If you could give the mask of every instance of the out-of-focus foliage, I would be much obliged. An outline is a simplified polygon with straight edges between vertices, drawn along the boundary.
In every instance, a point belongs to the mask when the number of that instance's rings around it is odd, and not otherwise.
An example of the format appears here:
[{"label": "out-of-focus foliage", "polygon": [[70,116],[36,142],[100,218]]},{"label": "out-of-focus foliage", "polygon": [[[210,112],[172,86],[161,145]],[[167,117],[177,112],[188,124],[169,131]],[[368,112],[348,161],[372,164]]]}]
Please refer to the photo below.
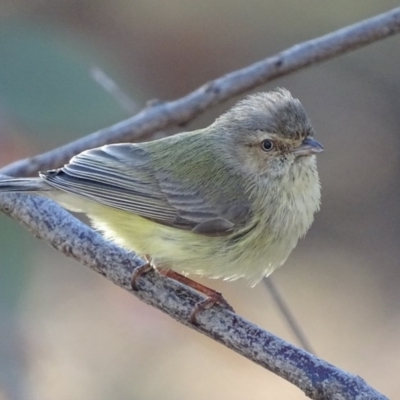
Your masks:
[{"label": "out-of-focus foliage", "polygon": [[[315,37],[399,5],[394,1],[335,2],[250,0],[188,2],[153,0],[122,1],[88,0],[18,0],[0,2],[0,165],[44,151],[128,117],[128,113],[90,77],[91,67],[101,67],[139,106],[154,98],[168,100],[184,94],[211,79],[254,62],[303,40]],[[400,164],[400,79],[398,59],[400,40],[397,36],[277,81],[258,90],[284,85],[303,102],[327,151],[318,158],[323,190],[323,206],[312,228],[285,265],[273,275],[321,357],[366,379],[369,383],[393,399],[400,396],[398,373],[400,366],[399,258],[400,254]],[[291,385],[194,332],[180,326],[79,265],[72,263],[33,238],[15,223],[0,215],[0,399],[165,399],[242,398],[304,399],[304,395]],[[262,286],[250,290],[242,283],[207,282],[223,293],[239,313],[292,342],[294,339]],[[203,126],[228,107],[228,103],[195,120],[187,129]]]}]

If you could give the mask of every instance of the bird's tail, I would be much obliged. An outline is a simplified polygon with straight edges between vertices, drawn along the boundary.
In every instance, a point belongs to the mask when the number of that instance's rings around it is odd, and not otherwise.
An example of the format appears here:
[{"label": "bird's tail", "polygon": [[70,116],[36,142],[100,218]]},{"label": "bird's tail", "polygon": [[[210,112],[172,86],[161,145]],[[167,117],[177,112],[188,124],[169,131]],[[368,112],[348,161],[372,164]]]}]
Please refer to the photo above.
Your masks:
[{"label": "bird's tail", "polygon": [[37,192],[50,191],[55,190],[40,178],[9,178],[5,179],[0,179],[0,192],[27,192],[25,193],[33,192]]},{"label": "bird's tail", "polygon": [[86,212],[84,207],[85,203],[80,196],[72,195],[71,194],[57,189],[46,183],[42,178],[38,177],[39,178],[14,178],[0,179],[0,195],[3,193],[19,193],[44,196],[55,201],[68,210],[75,212]]}]

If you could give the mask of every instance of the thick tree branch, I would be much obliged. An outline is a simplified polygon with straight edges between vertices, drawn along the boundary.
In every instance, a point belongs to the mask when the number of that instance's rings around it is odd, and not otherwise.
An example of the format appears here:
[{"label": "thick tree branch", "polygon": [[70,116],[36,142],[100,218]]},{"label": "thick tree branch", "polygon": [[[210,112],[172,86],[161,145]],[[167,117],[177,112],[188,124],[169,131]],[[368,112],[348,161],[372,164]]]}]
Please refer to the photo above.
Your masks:
[{"label": "thick tree branch", "polygon": [[29,176],[39,171],[58,167],[65,163],[74,155],[86,149],[117,142],[133,141],[157,131],[175,125],[183,125],[212,106],[275,79],[313,64],[319,63],[395,34],[400,31],[400,7],[390,11],[333,32],[329,34],[298,44],[273,56],[209,82],[186,96],[174,101],[165,103],[159,102],[145,109],[133,117],[68,144],[59,148],[40,155],[13,163],[1,169],[0,173],[11,176]]},{"label": "thick tree branch", "polygon": [[191,325],[188,318],[196,303],[202,300],[202,296],[177,282],[153,272],[143,275],[138,282],[139,290],[133,293],[130,283],[132,272],[141,262],[132,254],[103,239],[100,235],[79,221],[52,201],[33,196],[7,194],[0,196],[0,210],[24,225],[37,237],[44,240],[57,250],[94,270],[124,289],[132,293],[140,299],[166,313],[176,320],[208,336],[297,386],[310,398],[321,400],[387,399],[365,383],[360,377],[347,373],[301,349],[297,348],[230,311],[217,306],[199,313],[197,317],[198,326]]}]

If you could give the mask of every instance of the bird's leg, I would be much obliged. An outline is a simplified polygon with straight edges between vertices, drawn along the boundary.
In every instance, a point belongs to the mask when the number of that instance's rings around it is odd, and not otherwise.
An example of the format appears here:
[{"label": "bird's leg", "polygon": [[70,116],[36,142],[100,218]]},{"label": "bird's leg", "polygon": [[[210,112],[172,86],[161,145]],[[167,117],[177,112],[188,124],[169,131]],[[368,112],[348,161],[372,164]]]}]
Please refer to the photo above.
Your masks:
[{"label": "bird's leg", "polygon": [[197,291],[207,296],[205,299],[197,303],[191,312],[189,319],[192,324],[197,325],[196,316],[199,312],[204,310],[209,309],[216,304],[218,304],[224,307],[233,312],[234,312],[232,307],[224,298],[221,293],[216,291],[193,280],[174,271],[170,270],[161,270],[160,273],[165,276],[175,280],[183,284],[188,286]]},{"label": "bird's leg", "polygon": [[142,258],[144,258],[146,262],[142,265],[136,268],[132,274],[131,279],[131,286],[134,291],[138,291],[137,283],[138,279],[144,274],[149,272],[154,269],[155,269],[154,265],[152,263],[150,256],[146,255]]},{"label": "bird's leg", "polygon": [[196,316],[199,312],[210,308],[217,304],[233,312],[234,312],[232,307],[224,298],[221,293],[214,290],[172,270],[163,268],[159,269],[153,264],[150,256],[147,255],[143,257],[146,262],[142,265],[134,270],[131,279],[131,288],[136,291],[138,290],[137,282],[140,277],[153,269],[162,275],[175,280],[205,295],[205,299],[197,303],[191,312],[189,319],[192,324],[197,325]]}]

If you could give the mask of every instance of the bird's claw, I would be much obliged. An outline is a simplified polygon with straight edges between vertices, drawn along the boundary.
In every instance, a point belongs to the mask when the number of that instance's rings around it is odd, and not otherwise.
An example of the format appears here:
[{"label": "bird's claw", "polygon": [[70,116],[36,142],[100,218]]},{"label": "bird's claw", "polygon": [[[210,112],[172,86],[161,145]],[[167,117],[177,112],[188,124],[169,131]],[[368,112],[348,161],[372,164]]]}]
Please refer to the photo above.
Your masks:
[{"label": "bird's claw", "polygon": [[232,312],[235,312],[233,308],[224,298],[220,292],[215,292],[208,296],[203,300],[197,303],[192,310],[189,318],[190,322],[194,325],[198,325],[198,322],[196,318],[197,314],[202,311],[207,310],[211,308],[216,304],[217,304],[226,309]]},{"label": "bird's claw", "polygon": [[150,261],[146,260],[146,263],[136,268],[135,269],[132,274],[131,279],[131,287],[134,291],[138,291],[138,287],[137,283],[139,278],[143,275],[149,272],[153,269],[153,265]]}]

